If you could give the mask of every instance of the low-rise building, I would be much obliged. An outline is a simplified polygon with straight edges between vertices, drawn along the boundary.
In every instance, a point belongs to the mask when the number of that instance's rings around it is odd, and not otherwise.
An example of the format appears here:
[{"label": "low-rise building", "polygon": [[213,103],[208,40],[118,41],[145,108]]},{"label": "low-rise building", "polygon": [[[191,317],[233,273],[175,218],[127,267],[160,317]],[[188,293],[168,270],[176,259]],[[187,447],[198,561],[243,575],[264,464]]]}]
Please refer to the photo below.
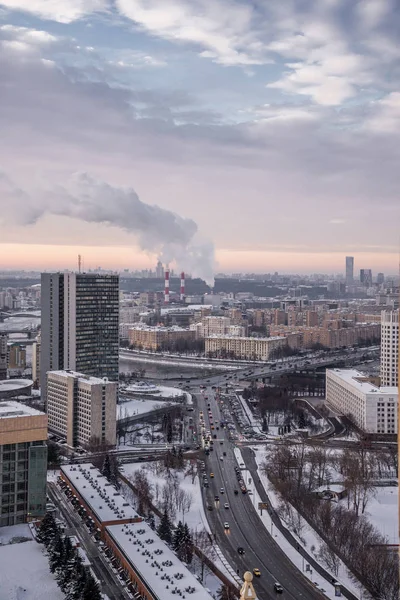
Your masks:
[{"label": "low-rise building", "polygon": [[386,386],[378,387],[365,375],[354,369],[326,369],[326,401],[332,408],[341,414],[347,416],[361,429],[369,433],[384,434],[396,434],[398,427],[398,388]]},{"label": "low-rise building", "polygon": [[107,378],[102,379],[71,371],[53,371],[47,373],[47,408],[50,430],[66,438],[68,446],[74,447],[95,442],[113,446],[116,442],[116,423],[117,383],[108,381]]},{"label": "low-rise building", "polygon": [[0,501],[1,505],[0,526],[7,526],[42,518],[46,510],[47,445],[47,415],[39,411],[12,400],[0,401]]},{"label": "low-rise building", "polygon": [[130,344],[148,350],[158,350],[171,344],[172,345],[179,340],[184,340],[191,341],[195,339],[195,332],[192,330],[175,326],[170,327],[154,326],[138,326],[136,327],[130,327],[128,334]]},{"label": "low-rise building", "polygon": [[205,343],[205,351],[207,356],[222,356],[248,360],[269,360],[275,351],[279,348],[287,346],[287,340],[283,337],[255,338],[251,337],[217,336],[211,336],[206,338]]}]

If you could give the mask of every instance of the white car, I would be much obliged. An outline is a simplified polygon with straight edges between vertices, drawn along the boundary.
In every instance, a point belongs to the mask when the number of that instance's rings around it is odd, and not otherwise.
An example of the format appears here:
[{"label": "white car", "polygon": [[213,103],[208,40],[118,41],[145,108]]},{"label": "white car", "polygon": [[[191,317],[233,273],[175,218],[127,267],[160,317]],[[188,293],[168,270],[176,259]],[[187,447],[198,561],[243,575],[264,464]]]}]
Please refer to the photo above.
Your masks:
[{"label": "white car", "polygon": [[229,509],[229,504],[227,503],[225,503],[224,506],[225,509]]},{"label": "white car", "polygon": [[230,523],[226,522],[224,524],[224,529],[228,530],[230,527],[229,528],[229,524]]}]

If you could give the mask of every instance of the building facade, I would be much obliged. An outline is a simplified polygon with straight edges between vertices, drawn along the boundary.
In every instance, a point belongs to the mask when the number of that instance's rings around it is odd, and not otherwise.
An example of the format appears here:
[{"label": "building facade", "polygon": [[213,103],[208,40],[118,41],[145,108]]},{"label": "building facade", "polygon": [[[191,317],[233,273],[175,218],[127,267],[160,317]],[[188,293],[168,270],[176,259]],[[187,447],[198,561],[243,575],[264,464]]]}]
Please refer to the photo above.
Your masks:
[{"label": "building facade", "polygon": [[8,355],[7,335],[0,335],[0,380],[3,380],[7,378]]},{"label": "building facade", "polygon": [[207,356],[229,357],[247,360],[269,360],[276,350],[287,346],[287,339],[283,337],[257,338],[247,337],[219,336],[210,336],[205,339],[205,352]]},{"label": "building facade", "polygon": [[41,361],[41,373],[40,380],[43,397],[46,403],[46,375],[48,371],[68,369],[81,372],[88,376],[105,377],[112,381],[118,381],[119,328],[119,276],[110,275],[71,273],[42,273]]},{"label": "building facade", "polygon": [[39,385],[40,377],[40,366],[41,344],[41,337],[40,332],[36,341],[33,345],[32,350],[32,378],[35,385]]},{"label": "building facade", "polygon": [[346,256],[345,269],[345,275],[346,285],[353,285],[354,279],[354,257],[348,256]]},{"label": "building facade", "polygon": [[88,376],[72,371],[54,371],[47,374],[47,408],[49,429],[65,438],[68,445],[72,447],[88,445],[90,443],[99,443],[114,446],[116,442],[116,416],[117,390],[118,384],[107,380]]},{"label": "building facade", "polygon": [[43,517],[46,510],[47,445],[47,415],[17,402],[10,400],[0,401],[0,493],[1,503],[0,526],[9,526]]},{"label": "building facade", "polygon": [[341,414],[347,416],[361,429],[369,433],[393,435],[397,433],[398,407],[398,388],[386,386],[378,387],[365,375],[355,369],[326,369],[326,402]]},{"label": "building facade", "polygon": [[195,339],[195,332],[191,330],[175,326],[170,327],[154,326],[138,326],[136,327],[130,327],[128,334],[130,344],[137,347],[148,350],[158,350],[168,346],[169,344],[173,344],[179,340],[184,340],[191,341]]},{"label": "building facade", "polygon": [[381,316],[381,384],[384,386],[398,386],[399,345],[399,310],[394,311],[382,311]]}]

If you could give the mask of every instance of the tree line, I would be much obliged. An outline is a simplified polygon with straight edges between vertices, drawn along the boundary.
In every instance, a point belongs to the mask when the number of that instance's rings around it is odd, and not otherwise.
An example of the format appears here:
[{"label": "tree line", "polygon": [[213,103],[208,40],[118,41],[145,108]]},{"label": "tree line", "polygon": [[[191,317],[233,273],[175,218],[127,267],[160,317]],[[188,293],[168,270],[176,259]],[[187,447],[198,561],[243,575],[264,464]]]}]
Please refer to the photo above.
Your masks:
[{"label": "tree line", "polygon": [[[369,591],[373,597],[382,600],[398,600],[399,580],[399,558],[397,553],[390,553],[386,547],[387,539],[366,519],[365,512],[374,490],[374,477],[379,471],[379,464],[385,464],[390,457],[377,455],[369,451],[361,444],[357,448],[344,450],[342,454],[335,459],[331,458],[326,449],[320,446],[310,447],[303,443],[292,443],[288,442],[284,445],[277,445],[270,450],[263,468],[281,496],[282,502],[279,511],[281,516],[287,520],[293,531],[301,538],[302,530],[302,515],[326,542],[320,550],[320,557],[336,576],[339,568],[338,556]],[[346,499],[339,503],[319,499],[313,491],[320,486],[326,486],[328,490],[332,479],[328,463],[333,460],[335,468],[340,472],[347,495]]]},{"label": "tree line", "polygon": [[50,571],[54,574],[59,587],[65,595],[65,600],[102,600],[102,595],[98,584],[89,570],[84,567],[82,560],[77,549],[73,547],[71,540],[68,536],[63,535],[61,528],[57,525],[54,518],[51,514],[47,513],[39,525],[36,538],[38,542],[44,544],[48,556]]}]

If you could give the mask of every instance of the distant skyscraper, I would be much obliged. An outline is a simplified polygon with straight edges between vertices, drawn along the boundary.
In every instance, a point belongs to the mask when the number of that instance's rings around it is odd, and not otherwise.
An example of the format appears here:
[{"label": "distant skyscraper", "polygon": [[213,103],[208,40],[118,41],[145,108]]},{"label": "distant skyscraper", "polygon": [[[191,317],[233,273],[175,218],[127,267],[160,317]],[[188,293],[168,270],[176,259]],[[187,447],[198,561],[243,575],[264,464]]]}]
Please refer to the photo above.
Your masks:
[{"label": "distant skyscraper", "polygon": [[399,310],[395,311],[382,311],[381,316],[381,386],[398,386],[399,350]]},{"label": "distant skyscraper", "polygon": [[346,258],[346,284],[348,285],[352,285],[354,280],[354,257],[348,256]]},{"label": "distant skyscraper", "polygon": [[371,269],[360,269],[360,283],[366,287],[370,287],[372,284],[372,273]]},{"label": "distant skyscraper", "polygon": [[43,273],[41,281],[42,314],[41,325],[41,367],[40,378],[42,397],[46,402],[46,375],[48,371],[68,369],[99,378],[107,377],[111,381],[118,381],[119,317],[119,277],[115,275],[76,273]]},{"label": "distant skyscraper", "polygon": [[164,269],[162,264],[161,261],[158,261],[156,267],[156,278],[163,279],[164,277]]},{"label": "distant skyscraper", "polygon": [[384,273],[378,273],[377,276],[377,283],[378,285],[382,285],[383,284],[385,280]]}]

